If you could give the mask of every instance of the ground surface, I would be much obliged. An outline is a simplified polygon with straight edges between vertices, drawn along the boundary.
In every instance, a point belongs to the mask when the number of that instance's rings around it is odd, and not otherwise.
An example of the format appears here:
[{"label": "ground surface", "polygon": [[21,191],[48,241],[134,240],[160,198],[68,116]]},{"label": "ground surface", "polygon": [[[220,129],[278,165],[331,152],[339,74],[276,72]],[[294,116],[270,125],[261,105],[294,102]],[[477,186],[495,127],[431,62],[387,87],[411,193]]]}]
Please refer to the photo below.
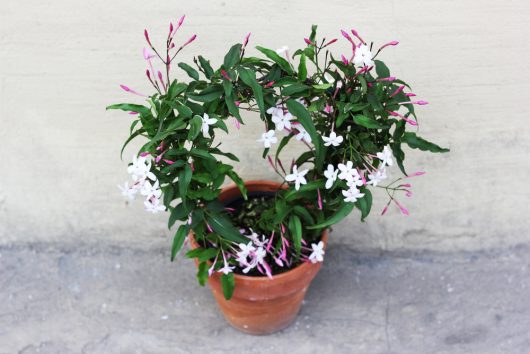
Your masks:
[{"label": "ground surface", "polygon": [[354,251],[344,244],[330,244],[324,266],[312,285],[297,321],[289,328],[272,336],[258,337],[238,333],[224,322],[208,289],[195,285],[193,264],[185,258],[170,264],[165,247],[131,249],[99,243],[67,246],[48,243],[1,247],[0,256],[0,353],[309,353],[530,353],[530,246],[521,246],[501,251],[461,253],[407,252],[376,253]]}]

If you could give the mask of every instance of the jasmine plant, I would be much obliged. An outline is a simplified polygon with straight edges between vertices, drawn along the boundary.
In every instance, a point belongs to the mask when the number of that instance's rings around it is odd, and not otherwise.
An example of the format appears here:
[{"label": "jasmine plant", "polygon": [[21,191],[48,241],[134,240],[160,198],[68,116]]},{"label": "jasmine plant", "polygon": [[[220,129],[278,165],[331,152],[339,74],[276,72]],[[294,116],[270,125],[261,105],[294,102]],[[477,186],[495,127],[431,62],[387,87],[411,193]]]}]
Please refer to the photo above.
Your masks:
[{"label": "jasmine plant", "polygon": [[[147,29],[144,33],[148,45],[143,52],[146,63],[146,76],[154,91],[149,95],[144,95],[126,86],[120,85],[126,92],[144,97],[145,104],[124,103],[106,107],[130,112],[132,119],[129,135],[122,149],[133,139],[141,136],[145,142],[128,167],[132,180],[119,187],[127,198],[143,197],[146,210],[155,213],[168,210],[169,215],[168,228],[176,228],[171,251],[171,261],[175,258],[191,231],[201,247],[187,252],[187,256],[198,260],[198,281],[202,286],[214,272],[220,272],[225,298],[230,299],[234,288],[234,273],[270,276],[292,268],[303,262],[322,262],[324,254],[321,232],[340,221],[357,208],[363,221],[372,210],[372,189],[381,188],[389,198],[382,215],[392,203],[404,214],[410,214],[397,197],[411,197],[411,184],[405,180],[425,172],[407,173],[404,166],[405,154],[404,147],[437,153],[449,151],[417,135],[418,122],[415,107],[427,104],[424,100],[416,100],[407,83],[391,74],[390,70],[379,58],[384,49],[399,44],[394,40],[375,49],[354,30],[340,32],[351,48],[348,54],[331,53],[330,47],[339,39],[318,39],[314,25],[304,46],[290,54],[287,47],[276,50],[256,46],[262,57],[245,55],[250,34],[229,49],[220,67],[214,68],[209,60],[199,54],[192,63],[176,62],[177,55],[196,39],[195,35],[177,47],[176,35],[184,20],[184,15],[176,25],[170,24],[165,50],[160,52],[152,45]],[[242,123],[241,110],[254,112],[264,124],[263,134],[255,140],[263,146],[263,157],[284,181],[282,187],[273,197],[259,202],[259,215],[244,222],[236,210],[217,201],[223,185],[227,179],[236,183],[246,200],[247,192],[243,181],[229,161],[238,161],[237,156],[223,149],[216,137],[221,131],[228,132],[228,121],[233,119],[237,129]],[[307,150],[291,161],[282,160],[281,154],[290,144],[303,144]],[[190,77],[182,82],[170,76],[176,66]],[[404,176],[388,182],[388,171],[396,166]]]}]

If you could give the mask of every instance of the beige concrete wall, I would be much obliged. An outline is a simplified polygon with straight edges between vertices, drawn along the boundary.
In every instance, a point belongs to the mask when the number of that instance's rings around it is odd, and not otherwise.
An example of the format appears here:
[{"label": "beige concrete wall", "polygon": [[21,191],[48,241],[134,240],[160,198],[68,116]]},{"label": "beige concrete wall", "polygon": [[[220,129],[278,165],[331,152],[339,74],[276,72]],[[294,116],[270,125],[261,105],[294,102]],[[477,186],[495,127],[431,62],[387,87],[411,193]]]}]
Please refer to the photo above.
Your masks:
[{"label": "beige concrete wall", "polygon": [[[410,170],[426,170],[429,174],[413,181],[415,196],[405,202],[413,215],[403,218],[395,209],[383,218],[377,215],[382,208],[383,198],[377,199],[372,217],[362,226],[354,215],[336,228],[335,237],[349,240],[354,248],[425,248],[445,250],[486,248],[528,242],[530,224],[527,207],[530,191],[530,142],[529,115],[530,83],[528,25],[530,2],[525,0],[395,1],[170,1],[73,1],[1,0],[0,13],[0,243],[7,244],[19,241],[70,241],[109,240],[124,243],[167,242],[166,215],[152,216],[144,213],[141,203],[125,204],[116,186],[126,179],[126,163],[119,160],[119,148],[127,133],[130,116],[116,112],[105,113],[104,107],[111,103],[136,99],[119,90],[118,84],[125,83],[141,91],[149,88],[143,76],[144,63],[141,56],[144,26],[150,29],[152,37],[160,39],[166,34],[167,23],[184,13],[188,16],[181,39],[197,32],[199,40],[185,52],[183,60],[200,53],[219,64],[226,50],[249,31],[253,32],[251,43],[277,48],[283,45],[300,46],[312,23],[319,23],[320,35],[335,37],[341,28],[357,28],[365,37],[378,43],[399,39],[401,45],[386,51],[384,58],[395,74],[406,79],[423,99],[430,101],[431,105],[419,108],[422,135],[452,149],[451,154],[437,155],[410,153],[408,159]],[[265,161],[259,157],[260,147],[255,141],[262,126],[250,116],[248,126],[223,139],[228,148],[243,158],[237,169],[246,178],[274,178]],[[125,155],[128,159],[135,149],[128,149]]]}]

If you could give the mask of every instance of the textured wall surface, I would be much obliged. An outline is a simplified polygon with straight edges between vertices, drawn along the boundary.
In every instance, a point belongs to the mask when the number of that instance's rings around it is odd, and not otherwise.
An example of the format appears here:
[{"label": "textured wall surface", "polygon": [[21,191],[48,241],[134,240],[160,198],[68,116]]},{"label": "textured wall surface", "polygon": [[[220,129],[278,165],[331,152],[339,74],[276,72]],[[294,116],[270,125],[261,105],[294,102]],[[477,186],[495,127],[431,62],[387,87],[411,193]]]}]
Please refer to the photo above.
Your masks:
[{"label": "textured wall surface", "polygon": [[[119,149],[127,133],[130,117],[119,112],[105,112],[104,107],[115,102],[137,100],[119,89],[118,84],[125,83],[141,91],[149,88],[143,74],[144,64],[141,54],[144,26],[150,29],[152,38],[163,39],[169,22],[184,13],[188,16],[182,32],[182,40],[197,32],[198,39],[181,58],[187,60],[199,53],[219,64],[230,45],[252,30],[251,44],[276,48],[286,44],[293,48],[302,45],[312,23],[319,24],[320,34],[329,38],[339,36],[339,29],[355,27],[367,38],[381,44],[391,40],[400,40],[400,46],[386,50],[384,58],[394,74],[407,80],[422,99],[430,101],[430,105],[419,108],[422,136],[452,149],[451,154],[439,155],[409,153],[409,170],[427,170],[428,174],[413,181],[415,197],[405,201],[412,215],[404,218],[395,210],[381,218],[377,215],[385,201],[382,193],[374,206],[374,215],[362,225],[355,214],[337,227],[334,236],[358,249],[376,248],[395,249],[403,248],[449,250],[500,247],[527,242],[530,225],[527,208],[530,191],[530,137],[528,104],[530,97],[530,45],[527,36],[530,1],[472,1],[323,1],[309,0],[253,2],[247,1],[171,1],[157,2],[135,1],[72,1],[2,0],[0,17],[0,243],[51,241],[108,240],[121,243],[169,242],[165,215],[146,215],[140,202],[126,205],[115,186],[126,179],[126,161],[119,160]],[[262,129],[257,118],[249,115],[247,126],[221,138],[228,149],[242,156],[237,169],[245,179],[275,178],[263,159],[256,138]],[[135,150],[131,147],[125,154],[127,161]],[[335,48],[346,51],[345,43]]]}]

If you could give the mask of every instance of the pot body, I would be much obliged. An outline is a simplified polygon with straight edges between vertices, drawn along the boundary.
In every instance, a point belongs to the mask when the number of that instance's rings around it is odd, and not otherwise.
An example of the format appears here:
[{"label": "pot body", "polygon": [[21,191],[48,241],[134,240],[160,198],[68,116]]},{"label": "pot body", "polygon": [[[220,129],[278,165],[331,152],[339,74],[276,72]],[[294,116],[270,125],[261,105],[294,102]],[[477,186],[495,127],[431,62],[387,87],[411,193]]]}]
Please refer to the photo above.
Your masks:
[{"label": "pot body", "polygon": [[[306,262],[286,272],[275,275],[270,279],[265,276],[248,276],[235,274],[235,290],[230,300],[225,300],[222,289],[220,273],[216,272],[208,279],[209,286],[225,318],[232,326],[241,331],[252,334],[268,334],[281,330],[293,322],[299,311],[309,285],[321,267],[321,263],[312,263]],[[280,183],[265,181],[249,181],[245,183],[249,194],[259,192],[276,192],[280,187]],[[225,187],[219,198],[221,202],[227,203],[242,196],[236,185]],[[193,248],[198,246],[190,233],[190,241]],[[322,240],[326,245],[327,239],[327,229],[323,234]]]}]

